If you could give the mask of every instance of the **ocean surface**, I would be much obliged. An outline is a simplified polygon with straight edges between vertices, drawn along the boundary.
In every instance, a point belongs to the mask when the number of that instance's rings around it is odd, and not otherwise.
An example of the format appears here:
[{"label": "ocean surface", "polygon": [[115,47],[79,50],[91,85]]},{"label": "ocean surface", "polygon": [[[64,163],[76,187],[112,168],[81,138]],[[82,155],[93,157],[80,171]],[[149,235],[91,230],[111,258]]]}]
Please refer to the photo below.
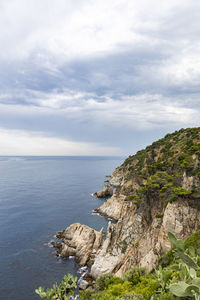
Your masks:
[{"label": "ocean surface", "polygon": [[39,286],[51,287],[53,283],[59,282],[66,273],[77,274],[78,267],[73,259],[69,259],[63,260],[57,257],[54,249],[50,246],[50,242],[55,239],[55,234],[64,229],[72,223],[79,222],[100,230],[102,225],[106,231],[107,224],[107,220],[97,215],[92,215],[92,210],[102,204],[102,200],[93,197],[92,193],[103,188],[104,184],[105,176],[112,173],[116,167],[122,163],[125,158],[113,157],[0,157],[0,300],[36,300],[41,298],[33,291]]}]

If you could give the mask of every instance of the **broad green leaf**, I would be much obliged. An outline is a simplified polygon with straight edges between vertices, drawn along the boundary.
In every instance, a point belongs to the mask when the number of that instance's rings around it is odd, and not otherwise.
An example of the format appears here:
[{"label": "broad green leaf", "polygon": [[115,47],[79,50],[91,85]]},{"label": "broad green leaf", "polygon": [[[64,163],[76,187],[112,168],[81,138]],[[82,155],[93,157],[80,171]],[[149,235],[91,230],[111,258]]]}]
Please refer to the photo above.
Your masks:
[{"label": "broad green leaf", "polygon": [[178,240],[172,232],[168,232],[168,235],[170,240],[174,247],[176,247],[178,250],[183,251],[184,251],[184,244],[182,240]]},{"label": "broad green leaf", "polygon": [[190,290],[186,292],[186,289],[190,286],[186,283],[184,282],[180,282],[176,284],[173,284],[169,287],[171,292],[176,296],[179,297],[188,297],[193,296],[193,295]]},{"label": "broad green leaf", "polygon": [[168,232],[168,236],[171,242],[175,247],[177,239],[175,236],[172,232]]},{"label": "broad green leaf", "polygon": [[191,258],[187,255],[183,253],[184,252],[178,250],[177,252],[180,258],[187,266],[191,268],[198,269],[198,265],[191,259],[193,258]]},{"label": "broad green leaf", "polygon": [[198,286],[200,289],[200,278],[194,278],[191,283],[192,283],[192,285]]},{"label": "broad green leaf", "polygon": [[195,257],[195,250],[193,246],[189,246],[188,251],[189,251],[189,255],[192,257]]},{"label": "broad green leaf", "polygon": [[195,269],[191,268],[190,267],[189,273],[191,277],[192,278],[196,278],[197,276]]},{"label": "broad green leaf", "polygon": [[185,292],[187,292],[185,293],[189,295],[191,293],[193,296],[195,293],[199,294],[199,287],[198,287],[194,285],[190,285],[186,288]]},{"label": "broad green leaf", "polygon": [[180,264],[180,272],[179,273],[180,279],[182,279],[186,278],[188,273],[185,265],[184,264]]},{"label": "broad green leaf", "polygon": [[177,240],[176,244],[176,248],[180,250],[180,251],[184,251],[184,242],[181,240]]}]

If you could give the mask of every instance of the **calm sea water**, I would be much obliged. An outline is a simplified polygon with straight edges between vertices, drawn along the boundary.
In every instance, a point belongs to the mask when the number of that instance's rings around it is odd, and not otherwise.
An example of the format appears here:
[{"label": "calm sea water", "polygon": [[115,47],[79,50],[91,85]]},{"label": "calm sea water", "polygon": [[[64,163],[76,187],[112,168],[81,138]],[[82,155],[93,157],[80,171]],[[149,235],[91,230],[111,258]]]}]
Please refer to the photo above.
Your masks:
[{"label": "calm sea water", "polygon": [[73,259],[62,260],[56,257],[54,249],[49,247],[48,243],[53,239],[56,232],[64,229],[72,223],[79,222],[87,225],[99,230],[103,225],[106,230],[107,222],[104,218],[91,214],[93,209],[102,204],[102,200],[97,199],[90,194],[104,187],[105,175],[111,174],[114,169],[122,163],[123,158],[101,157],[0,157],[0,299],[3,300],[34,300],[41,299],[34,292],[35,288],[41,285],[49,287],[56,282],[60,282],[64,274],[69,273],[76,274],[78,267]]}]

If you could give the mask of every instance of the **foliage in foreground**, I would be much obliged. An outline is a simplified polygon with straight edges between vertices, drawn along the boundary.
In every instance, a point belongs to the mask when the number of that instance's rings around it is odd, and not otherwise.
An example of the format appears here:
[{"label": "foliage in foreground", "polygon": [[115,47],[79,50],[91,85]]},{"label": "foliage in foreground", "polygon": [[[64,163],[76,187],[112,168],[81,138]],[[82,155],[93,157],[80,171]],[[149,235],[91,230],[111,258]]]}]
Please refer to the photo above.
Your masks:
[{"label": "foliage in foreground", "polygon": [[48,288],[47,287],[46,292],[44,287],[40,287],[34,291],[40,296],[40,298],[48,300],[67,300],[71,298],[68,298],[74,294],[74,290],[75,290],[77,286],[76,284],[77,280],[76,276],[75,278],[70,274],[64,276],[60,284],[61,285],[55,284],[54,284],[52,288]]},{"label": "foliage in foreground", "polygon": [[177,240],[175,236],[171,233],[169,233],[169,237],[174,247],[170,252],[170,257],[173,252],[173,257],[168,265],[164,267],[159,265],[158,269],[150,273],[146,273],[144,269],[134,268],[125,273],[122,278],[118,278],[110,274],[103,275],[98,278],[96,282],[95,289],[92,291],[84,291],[80,292],[80,300],[125,300],[132,299],[136,300],[145,299],[178,299],[183,297],[183,299],[193,299],[200,300],[200,274],[199,269],[200,261],[199,252],[196,246],[200,246],[200,232],[197,232],[185,241]]},{"label": "foliage in foreground", "polygon": [[[171,242],[174,247],[169,253],[170,261],[166,266],[162,267],[160,262],[158,269],[148,274],[143,268],[133,268],[126,272],[122,278],[117,277],[112,274],[106,274],[101,276],[97,279],[93,290],[80,291],[79,300],[124,300],[159,299],[163,300],[174,299],[191,299],[200,300],[200,252],[198,248],[200,245],[200,230],[184,241],[179,240],[171,233],[168,234]],[[45,290],[42,286],[35,291],[42,298],[48,300],[52,300],[56,299],[61,300],[68,300],[76,287],[76,279],[71,274],[63,278],[60,285],[54,285],[53,288]]]},{"label": "foliage in foreground", "polygon": [[181,261],[179,265],[180,275],[180,276],[182,280],[177,283],[170,285],[170,290],[175,296],[182,297],[195,297],[196,300],[200,300],[200,277],[198,277],[199,266],[198,265],[198,255],[197,257],[195,251],[194,247],[190,246],[189,251],[190,256],[186,253],[184,253],[184,244],[182,240],[177,240],[175,236],[171,233],[169,231],[169,236],[170,240],[174,246],[175,248],[175,254]]}]

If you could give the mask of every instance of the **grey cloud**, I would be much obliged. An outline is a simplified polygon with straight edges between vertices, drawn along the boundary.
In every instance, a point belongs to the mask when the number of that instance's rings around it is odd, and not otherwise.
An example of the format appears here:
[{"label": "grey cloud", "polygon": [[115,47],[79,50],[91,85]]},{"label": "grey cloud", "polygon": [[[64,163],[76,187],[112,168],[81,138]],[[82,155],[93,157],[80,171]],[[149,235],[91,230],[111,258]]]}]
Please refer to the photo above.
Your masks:
[{"label": "grey cloud", "polygon": [[[96,8],[92,1],[87,2],[85,11],[83,3],[68,9],[62,0],[63,13],[56,11],[56,18],[52,22],[45,16],[44,23],[41,19],[42,13],[38,17],[38,24],[33,20],[27,23],[27,28],[23,27],[26,23],[25,10],[23,14],[22,31],[18,30],[20,36],[14,36],[15,30],[12,22],[9,33],[5,37],[5,52],[7,40],[12,35],[14,40],[8,45],[11,49],[15,43],[19,53],[13,58],[11,54],[0,59],[0,127],[12,129],[43,132],[48,136],[58,137],[76,141],[99,142],[116,147],[120,147],[125,154],[138,149],[167,133],[181,127],[198,126],[200,109],[200,65],[198,40],[199,34],[199,12],[200,4],[195,1],[170,1],[163,4],[158,1],[148,1],[142,0],[140,5],[135,2],[127,0],[127,4],[131,7],[135,3],[138,14],[132,18],[131,11],[126,25],[119,34],[119,38],[112,38],[115,34],[111,20],[105,19],[98,15],[98,23],[92,15]],[[76,13],[72,23],[64,22],[65,11],[71,19],[75,11],[81,19],[76,19]],[[113,22],[118,24],[119,11],[114,11]],[[81,33],[86,40],[86,45],[81,45]],[[51,0],[49,14],[52,12],[55,2]],[[104,1],[97,1],[100,9],[105,6]],[[122,22],[126,20],[127,9],[122,15]],[[84,20],[88,13],[93,21]],[[67,46],[70,46],[70,38],[73,48],[68,52]],[[20,49],[24,49],[25,55],[20,56]],[[108,1],[108,7],[113,8],[112,2]],[[154,2],[157,6],[155,10],[151,9]],[[63,33],[68,32],[69,36],[64,37]],[[62,26],[66,26],[65,31],[61,31]],[[9,50],[14,56],[14,48]],[[74,32],[70,24],[76,27]],[[15,6],[19,0],[14,0]],[[38,0],[36,5],[42,5]],[[57,33],[59,38],[54,40]],[[37,32],[41,28],[41,35]],[[109,45],[109,36],[112,41]],[[106,25],[99,22],[105,21]],[[162,6],[166,6],[166,12]],[[53,28],[54,22],[57,27]]]},{"label": "grey cloud", "polygon": [[90,142],[95,141],[103,142],[108,144],[112,141],[112,145],[119,146],[123,144],[125,149],[130,143],[129,136],[133,137],[147,135],[151,136],[157,132],[164,132],[186,126],[197,126],[199,118],[200,106],[197,99],[191,99],[188,101],[181,98],[167,98],[160,95],[152,94],[146,94],[134,96],[124,96],[119,99],[99,96],[94,94],[84,93],[78,93],[66,90],[65,92],[59,93],[55,91],[51,94],[43,93],[37,93],[29,91],[29,106],[22,104],[0,105],[0,127],[12,128],[35,131],[41,131],[45,132],[49,135],[64,137],[78,141],[86,141]]}]

